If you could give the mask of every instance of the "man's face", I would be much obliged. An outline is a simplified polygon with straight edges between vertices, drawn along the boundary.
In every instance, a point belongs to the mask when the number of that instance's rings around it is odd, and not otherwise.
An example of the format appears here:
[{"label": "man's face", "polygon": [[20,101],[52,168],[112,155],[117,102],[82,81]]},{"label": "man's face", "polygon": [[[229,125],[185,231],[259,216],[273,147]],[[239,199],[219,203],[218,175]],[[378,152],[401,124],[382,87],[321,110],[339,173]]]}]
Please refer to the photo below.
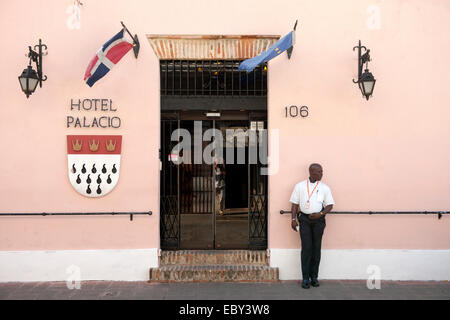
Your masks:
[{"label": "man's face", "polygon": [[314,166],[310,168],[310,176],[313,180],[320,181],[323,175],[323,171],[321,166]]}]

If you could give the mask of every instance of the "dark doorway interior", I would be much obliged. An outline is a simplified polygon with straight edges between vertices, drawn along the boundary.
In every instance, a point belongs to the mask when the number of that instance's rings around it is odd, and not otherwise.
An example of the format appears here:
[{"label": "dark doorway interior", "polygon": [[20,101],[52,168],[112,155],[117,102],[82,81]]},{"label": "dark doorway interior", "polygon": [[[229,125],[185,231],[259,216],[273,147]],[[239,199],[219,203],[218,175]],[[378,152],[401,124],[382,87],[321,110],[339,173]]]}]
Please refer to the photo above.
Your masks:
[{"label": "dark doorway interior", "polygon": [[248,207],[248,165],[242,164],[226,164],[225,167],[227,174],[225,179],[226,183],[226,188],[225,208],[231,209],[236,208],[244,208]]},{"label": "dark doorway interior", "polygon": [[225,178],[224,211],[216,210],[216,227],[215,231],[216,247],[223,249],[244,249],[248,248],[249,241],[248,208],[249,179],[248,150],[248,140],[243,138],[249,127],[249,120],[215,120],[216,128],[220,130],[223,136],[223,157],[225,164]]},{"label": "dark doorway interior", "polygon": [[[160,220],[161,248],[165,250],[174,249],[267,249],[267,178],[260,175],[261,164],[249,164],[249,144],[245,141],[243,162],[238,162],[236,144],[227,147],[234,150],[234,163],[225,163],[225,188],[218,190],[215,184],[217,178],[216,167],[210,163],[178,164],[175,160],[186,155],[173,153],[173,149],[181,140],[172,141],[172,134],[175,129],[185,129],[192,135],[195,122],[201,121],[203,130],[214,129],[224,130],[229,129],[246,131],[264,124],[263,128],[267,128],[267,64],[262,64],[249,73],[238,71],[240,60],[206,60],[202,61],[180,60],[160,60],[161,134],[160,157],[161,161],[160,190]],[[205,141],[203,149],[209,145],[210,141]],[[224,157],[227,150],[224,142]],[[207,113],[218,114],[212,116]]]},{"label": "dark doorway interior", "polygon": [[[249,164],[249,140],[244,138],[255,125],[266,127],[266,122],[259,120],[264,119],[265,113],[256,122],[243,111],[238,114],[222,111],[219,117],[209,118],[203,113],[171,113],[163,114],[161,136],[162,141],[161,160],[161,245],[166,249],[263,249],[267,247],[267,176],[261,176],[261,164]],[[173,130],[182,129],[194,136],[194,123],[201,124],[203,135],[210,129],[217,129],[217,137],[222,136],[223,142],[223,155],[214,155],[224,160],[225,181],[223,190],[216,185],[217,169],[215,164],[206,163],[190,164],[173,160],[181,157],[192,160],[194,149],[193,145],[177,155],[173,148],[181,140],[171,141]],[[211,141],[203,141],[201,151],[205,151]],[[234,132],[232,138],[226,134],[229,130]]]}]

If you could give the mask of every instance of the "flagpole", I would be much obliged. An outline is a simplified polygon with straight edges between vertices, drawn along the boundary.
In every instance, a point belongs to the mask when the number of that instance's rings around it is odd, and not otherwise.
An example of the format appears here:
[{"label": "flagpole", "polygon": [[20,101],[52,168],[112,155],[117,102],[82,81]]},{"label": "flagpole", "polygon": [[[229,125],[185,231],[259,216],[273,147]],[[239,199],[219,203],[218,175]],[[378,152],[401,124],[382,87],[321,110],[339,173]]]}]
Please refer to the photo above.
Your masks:
[{"label": "flagpole", "polygon": [[[288,48],[286,52],[287,52],[288,59],[290,59],[292,54],[293,48],[293,46],[289,47],[291,48]],[[295,23],[294,28],[293,27],[294,33],[295,33],[298,21],[298,18]]]},{"label": "flagpole", "polygon": [[134,43],[134,38],[122,21],[121,20],[121,24],[123,27],[127,32],[133,40]]},{"label": "flagpole", "polygon": [[129,30],[128,29],[124,24],[122,21],[120,22],[123,27],[133,40],[133,49],[135,57],[136,59],[138,56],[138,55],[140,47],[139,41],[137,35],[137,34],[133,37]]}]

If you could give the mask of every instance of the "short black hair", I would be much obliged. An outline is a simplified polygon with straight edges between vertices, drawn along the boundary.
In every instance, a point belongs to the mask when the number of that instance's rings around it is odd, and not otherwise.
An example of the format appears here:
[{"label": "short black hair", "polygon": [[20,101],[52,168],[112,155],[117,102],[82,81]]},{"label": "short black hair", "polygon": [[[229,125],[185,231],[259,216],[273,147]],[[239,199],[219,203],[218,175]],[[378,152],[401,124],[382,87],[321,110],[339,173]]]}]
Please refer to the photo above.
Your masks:
[{"label": "short black hair", "polygon": [[312,163],[309,167],[309,171],[313,170],[312,169],[312,168],[317,167],[323,168],[322,167],[320,164],[316,163]]}]

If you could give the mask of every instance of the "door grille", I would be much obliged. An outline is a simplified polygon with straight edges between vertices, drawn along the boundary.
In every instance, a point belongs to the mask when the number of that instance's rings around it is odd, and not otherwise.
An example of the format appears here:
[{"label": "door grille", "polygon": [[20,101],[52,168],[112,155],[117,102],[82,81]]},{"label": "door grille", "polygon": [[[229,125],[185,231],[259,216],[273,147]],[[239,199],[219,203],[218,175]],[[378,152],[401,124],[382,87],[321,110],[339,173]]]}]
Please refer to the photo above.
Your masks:
[{"label": "door grille", "polygon": [[249,222],[249,241],[250,239],[249,247],[253,249],[265,249],[267,246],[267,205],[266,203],[267,199],[266,195],[250,195]]},{"label": "door grille", "polygon": [[[267,164],[267,154],[261,154],[259,149],[258,151],[259,159],[258,164],[250,164],[249,167],[249,247],[253,249],[263,249],[267,248],[267,216],[268,212],[267,208],[268,190],[267,192],[268,178],[267,174],[262,174],[263,169],[267,170],[267,166],[262,163]],[[267,141],[262,140],[262,136],[258,135],[256,136],[258,149],[261,148],[261,144],[263,143],[267,144]],[[267,122],[263,119],[257,117],[249,120],[264,122],[264,128],[267,128]]]},{"label": "door grille", "polygon": [[160,180],[160,213],[161,211],[160,221],[161,249],[175,249],[179,247],[180,224],[179,213],[179,206],[178,183],[179,170],[177,166],[166,157],[175,145],[170,139],[172,133],[178,126],[178,120],[167,120],[165,119],[161,121],[161,142],[160,159],[161,163]]},{"label": "door grille", "polygon": [[210,214],[213,210],[213,184],[211,176],[211,165],[201,164],[188,164],[182,166],[180,174],[181,191],[180,198],[180,214]]},{"label": "door grille", "polygon": [[241,60],[160,60],[160,87],[162,96],[267,96],[267,62],[256,67],[252,72],[238,71]]}]

